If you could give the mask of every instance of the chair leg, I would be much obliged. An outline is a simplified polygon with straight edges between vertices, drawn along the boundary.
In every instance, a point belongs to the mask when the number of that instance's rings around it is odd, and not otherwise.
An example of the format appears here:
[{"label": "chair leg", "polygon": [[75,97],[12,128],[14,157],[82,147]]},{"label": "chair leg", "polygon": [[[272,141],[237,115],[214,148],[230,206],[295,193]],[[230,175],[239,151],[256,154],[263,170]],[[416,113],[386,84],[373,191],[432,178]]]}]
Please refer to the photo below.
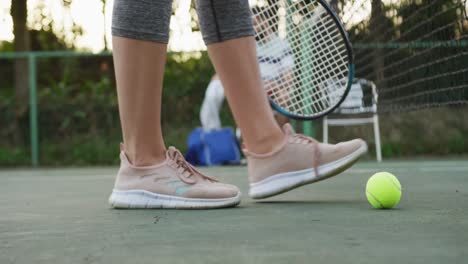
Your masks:
[{"label": "chair leg", "polygon": [[374,127],[374,133],[375,139],[376,151],[377,161],[380,162],[382,161],[381,146],[380,135],[379,122],[378,115],[376,114],[374,114],[373,119],[374,119],[373,123]]},{"label": "chair leg", "polygon": [[327,117],[324,117],[323,120],[323,143],[328,143],[328,126]]}]

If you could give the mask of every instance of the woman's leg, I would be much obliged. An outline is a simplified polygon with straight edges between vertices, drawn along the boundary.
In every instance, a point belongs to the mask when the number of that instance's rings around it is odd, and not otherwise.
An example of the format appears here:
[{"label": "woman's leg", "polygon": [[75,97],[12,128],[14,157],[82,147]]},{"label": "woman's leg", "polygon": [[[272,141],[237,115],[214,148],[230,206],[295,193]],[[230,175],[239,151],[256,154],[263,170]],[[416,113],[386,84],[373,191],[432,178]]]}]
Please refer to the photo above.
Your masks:
[{"label": "woman's leg", "polygon": [[241,129],[244,142],[247,147],[259,153],[269,152],[277,145],[284,141],[284,135],[275,121],[264,90],[257,60],[251,13],[248,0],[196,0],[197,10],[204,41],[207,45],[210,57],[225,89],[225,93],[237,124]]},{"label": "woman's leg", "polygon": [[156,164],[162,162],[165,158],[165,148],[161,128],[161,102],[163,75],[166,58],[166,44],[132,39],[120,37],[113,37],[113,47],[114,61],[117,84],[120,117],[122,128],[124,147],[126,153],[133,165],[140,166]]},{"label": "woman's leg", "polygon": [[227,99],[234,116],[237,124],[241,129],[244,142],[247,148],[256,153],[265,153],[269,152],[282,142],[284,141],[284,135],[274,118],[271,108],[270,108],[260,75],[258,64],[256,57],[255,41],[253,37],[243,37],[209,45],[208,50],[212,61],[222,81]]},{"label": "woman's leg", "polygon": [[280,127],[282,127],[286,124],[289,123],[289,118],[281,114],[277,113],[276,112],[274,116],[277,123],[278,123]]},{"label": "woman's leg", "polygon": [[290,125],[286,125],[280,130],[268,105],[266,94],[262,87],[255,54],[255,46],[253,37],[245,37],[214,44],[208,46],[209,53],[225,87],[225,92],[235,118],[242,130],[246,145],[244,152],[247,158],[250,184],[249,195],[255,199],[260,199],[270,197],[306,184],[315,182],[338,174],[356,162],[367,150],[367,144],[361,140],[354,140],[334,145],[322,144],[311,138],[296,134]]},{"label": "woman's leg", "polygon": [[221,183],[217,180],[201,173],[185,161],[183,156],[175,147],[165,148],[161,131],[160,117],[163,75],[166,56],[166,45],[168,38],[169,20],[171,13],[171,0],[116,0],[114,4],[113,21],[113,47],[119,105],[124,141],[123,150],[120,154],[121,164],[109,202],[113,207],[122,208],[214,208],[234,206],[240,202],[240,190],[235,186]]},{"label": "woman's leg", "polygon": [[114,62],[116,75],[120,116],[122,128],[124,150],[132,163],[139,166],[155,164],[165,159],[165,148],[162,135],[160,122],[162,87],[164,69],[166,58],[166,51],[169,34],[169,25],[172,7],[172,0],[147,1],[143,0],[115,0],[114,5],[112,25]]},{"label": "woman's leg", "polygon": [[334,145],[322,144],[311,138],[296,134],[290,125],[285,125],[282,131],[274,120],[260,76],[259,68],[256,57],[256,48],[253,33],[250,14],[245,10],[249,9],[247,0],[198,0],[199,8],[204,7],[199,12],[200,24],[211,59],[222,81],[229,104],[237,122],[242,131],[246,146],[243,152],[247,155],[250,186],[249,194],[252,198],[259,199],[269,197],[295,188],[305,184],[312,183],[336,175],[356,162],[367,150],[367,144],[361,140],[354,140]]}]

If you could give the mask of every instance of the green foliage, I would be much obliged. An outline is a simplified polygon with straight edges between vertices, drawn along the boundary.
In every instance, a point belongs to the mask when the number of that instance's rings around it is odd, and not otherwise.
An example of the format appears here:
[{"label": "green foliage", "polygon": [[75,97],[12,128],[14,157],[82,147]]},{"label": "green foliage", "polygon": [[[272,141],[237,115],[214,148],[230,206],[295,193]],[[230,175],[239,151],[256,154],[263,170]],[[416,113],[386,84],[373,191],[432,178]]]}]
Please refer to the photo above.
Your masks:
[{"label": "green foliage", "polygon": [[5,41],[0,41],[0,52],[12,52],[14,51],[14,47],[13,42]]},{"label": "green foliage", "polygon": [[[98,58],[40,59],[38,66],[40,75],[38,89],[39,129],[41,165],[49,165],[115,164],[118,154],[118,144],[121,140],[121,136],[116,93],[112,62],[110,57]],[[205,52],[196,54],[168,54],[164,85],[162,113],[163,131],[167,145],[174,145],[184,151],[187,134],[195,127],[199,125],[199,113],[205,90],[214,72],[207,54]],[[0,134],[0,166],[29,165],[29,151],[28,138],[24,139],[25,144],[20,146],[10,144],[15,130],[2,130]],[[10,123],[14,116],[11,102],[12,94],[1,91],[0,96],[0,123]],[[233,125],[234,121],[226,104],[221,115],[225,125]],[[28,135],[28,117],[22,123],[23,134]]]},{"label": "green foliage", "polygon": [[49,166],[53,166],[72,165],[76,166],[91,165],[114,164],[118,164],[118,154],[119,149],[117,139],[111,140],[105,135],[94,136],[84,135],[85,136],[77,135],[68,139],[64,139],[60,142],[44,140],[41,144],[41,164]]},{"label": "green foliage", "polygon": [[[40,79],[38,95],[39,111],[40,161],[43,166],[84,165],[95,165],[116,164],[118,160],[118,144],[121,140],[121,135],[114,78],[110,58],[85,58],[41,60],[39,64],[40,73],[48,72]],[[467,108],[443,109],[392,115],[381,115],[382,146],[384,158],[401,157],[412,155],[468,155],[468,126],[460,117],[467,114]],[[199,126],[199,112],[205,90],[214,71],[205,52],[198,57],[194,56],[185,57],[178,54],[169,54],[165,75],[162,112],[163,133],[167,145],[173,145],[185,152],[187,135],[194,127]],[[26,166],[30,164],[29,141],[29,129],[28,116],[20,121],[20,128],[26,137],[20,145],[11,143],[15,133],[13,129],[2,127],[0,134],[0,166]],[[373,137],[371,128],[364,126],[341,129],[333,128],[330,134],[332,142],[358,137],[362,137],[370,141],[370,151],[373,152]],[[14,116],[12,95],[0,89],[0,124],[10,124]],[[221,116],[223,125],[236,126],[227,104],[223,104]]]},{"label": "green foliage", "polygon": [[463,135],[459,135],[452,138],[451,137],[447,143],[448,151],[448,153],[462,154],[466,153],[468,149],[467,138],[462,136]]},{"label": "green foliage", "polygon": [[[412,112],[392,114],[383,114],[379,116],[380,128],[382,143],[382,154],[384,158],[416,156],[443,156],[468,155],[468,123],[462,117],[468,115],[468,107],[457,106],[459,107],[429,109]],[[370,157],[375,155],[374,149],[375,149],[372,126],[355,126],[336,128],[330,128],[330,138],[331,142],[335,142],[352,139],[358,137],[364,138],[369,144]]]},{"label": "green foliage", "polygon": [[17,147],[11,146],[13,147],[0,147],[0,167],[2,166],[7,167],[30,164],[30,154],[28,150],[24,147]]},{"label": "green foliage", "polygon": [[71,48],[66,42],[63,38],[59,38],[51,29],[43,29],[39,30],[30,30],[31,42],[31,50],[36,51],[46,51],[63,50],[67,50]]},{"label": "green foliage", "polygon": [[383,157],[397,157],[401,156],[402,152],[400,144],[396,143],[385,143],[383,144],[382,145],[382,153]]}]

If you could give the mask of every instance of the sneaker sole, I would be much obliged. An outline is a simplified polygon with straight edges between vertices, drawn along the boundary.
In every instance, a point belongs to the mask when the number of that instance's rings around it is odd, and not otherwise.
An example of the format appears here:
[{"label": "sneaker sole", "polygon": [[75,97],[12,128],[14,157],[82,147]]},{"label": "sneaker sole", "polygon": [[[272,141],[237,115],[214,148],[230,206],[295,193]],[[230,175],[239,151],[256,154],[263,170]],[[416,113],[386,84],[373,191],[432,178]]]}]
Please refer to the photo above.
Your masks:
[{"label": "sneaker sole", "polygon": [[256,183],[250,184],[249,196],[254,199],[261,199],[266,198],[286,192],[304,185],[320,181],[334,176],[342,172],[353,165],[359,158],[367,152],[367,146],[363,145],[354,152],[338,160],[323,165],[318,167],[318,177],[316,174],[314,168],[303,170],[283,173],[274,175]]},{"label": "sneaker sole", "polygon": [[113,208],[124,209],[156,209],[160,208],[169,209],[204,209],[217,208],[232,207],[239,204],[241,195],[240,193],[235,197],[219,199],[201,199],[187,198],[153,193],[143,190],[136,190],[120,191],[114,189],[109,198],[109,203]]}]

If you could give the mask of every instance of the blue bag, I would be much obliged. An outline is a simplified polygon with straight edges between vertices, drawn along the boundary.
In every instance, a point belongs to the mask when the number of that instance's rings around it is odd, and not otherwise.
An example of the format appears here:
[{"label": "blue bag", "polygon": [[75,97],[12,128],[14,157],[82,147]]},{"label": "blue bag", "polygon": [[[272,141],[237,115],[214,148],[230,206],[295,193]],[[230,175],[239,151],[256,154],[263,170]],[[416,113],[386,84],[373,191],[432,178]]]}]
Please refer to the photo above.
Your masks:
[{"label": "blue bag", "polygon": [[187,143],[188,147],[188,151],[186,155],[186,160],[193,165],[206,166],[211,166],[223,164],[240,164],[240,153],[236,138],[232,128],[227,127],[222,129],[206,131],[202,128],[197,128],[192,131],[188,137]]}]

